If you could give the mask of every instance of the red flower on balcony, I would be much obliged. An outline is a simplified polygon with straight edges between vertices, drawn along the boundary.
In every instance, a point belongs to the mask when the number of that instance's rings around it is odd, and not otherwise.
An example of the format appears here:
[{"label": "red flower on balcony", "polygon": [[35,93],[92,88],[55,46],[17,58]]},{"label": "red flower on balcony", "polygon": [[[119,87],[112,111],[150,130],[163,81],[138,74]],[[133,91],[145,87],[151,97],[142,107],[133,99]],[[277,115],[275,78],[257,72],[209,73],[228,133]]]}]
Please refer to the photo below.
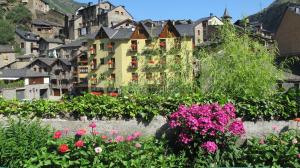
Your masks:
[{"label": "red flower on balcony", "polygon": [[131,49],[133,50],[137,50],[137,45],[135,44],[131,44]]},{"label": "red flower on balcony", "polygon": [[166,45],[166,43],[164,42],[160,42],[160,47],[165,47]]},{"label": "red flower on balcony", "polygon": [[109,94],[111,95],[109,96],[116,97],[118,96],[118,93],[113,92]]},{"label": "red flower on balcony", "polygon": [[94,48],[92,47],[90,47],[90,51],[94,51]]},{"label": "red flower on balcony", "polygon": [[293,121],[300,122],[300,118],[295,118],[297,119],[293,119],[295,120]]},{"label": "red flower on balcony", "polygon": [[155,63],[154,60],[149,60],[148,64],[149,63],[150,64],[154,64]]},{"label": "red flower on balcony", "polygon": [[132,65],[137,65],[137,61],[134,60],[132,61],[131,62]]},{"label": "red flower on balcony", "polygon": [[108,65],[112,65],[113,63],[113,61],[109,60],[108,63]]},{"label": "red flower on balcony", "polygon": [[132,81],[138,81],[138,77],[132,77]]},{"label": "red flower on balcony", "polygon": [[107,46],[108,49],[112,49],[113,47],[114,46],[110,44]]}]

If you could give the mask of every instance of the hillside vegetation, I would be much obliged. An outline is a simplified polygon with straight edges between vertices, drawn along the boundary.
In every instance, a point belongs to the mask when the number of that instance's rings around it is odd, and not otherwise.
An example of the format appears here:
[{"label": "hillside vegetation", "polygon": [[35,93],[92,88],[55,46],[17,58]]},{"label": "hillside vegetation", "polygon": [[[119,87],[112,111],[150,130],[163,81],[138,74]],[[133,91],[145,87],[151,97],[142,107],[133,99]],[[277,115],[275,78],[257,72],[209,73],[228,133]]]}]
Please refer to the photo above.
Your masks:
[{"label": "hillside vegetation", "polygon": [[289,4],[299,4],[300,6],[300,0],[276,0],[268,7],[264,9],[260,12],[253,15],[249,16],[249,20],[252,22],[253,21],[258,21],[263,23],[265,29],[275,32],[280,21],[281,16],[283,15],[284,11]]},{"label": "hillside vegetation", "polygon": [[85,4],[77,2],[73,0],[44,0],[48,2],[51,8],[54,8],[59,11],[67,14],[71,14],[75,12],[75,10],[76,10],[80,7],[84,5],[85,5]]}]

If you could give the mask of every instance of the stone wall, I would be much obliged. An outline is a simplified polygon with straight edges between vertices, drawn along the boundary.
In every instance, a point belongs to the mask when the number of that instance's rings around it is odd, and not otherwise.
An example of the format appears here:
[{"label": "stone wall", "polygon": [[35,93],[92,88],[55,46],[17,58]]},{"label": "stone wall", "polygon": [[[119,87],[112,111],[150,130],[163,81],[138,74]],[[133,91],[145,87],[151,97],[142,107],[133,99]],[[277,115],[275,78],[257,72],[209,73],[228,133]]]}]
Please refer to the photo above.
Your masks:
[{"label": "stone wall", "polygon": [[[135,131],[139,131],[143,133],[143,135],[150,136],[159,136],[166,132],[168,129],[167,123],[167,119],[161,116],[158,116],[148,123],[135,120],[117,120],[97,121],[93,121],[98,125],[96,130],[102,134],[108,134],[112,130],[118,130],[120,134],[125,135],[129,135]],[[267,134],[279,132],[284,131],[290,129],[300,129],[300,122],[297,128],[297,122],[291,121],[258,121],[256,122],[245,122],[246,134],[246,138],[250,138],[256,136],[263,136]],[[42,122],[45,125],[49,125],[57,130],[63,130],[67,128],[70,132],[75,133],[79,129],[89,129],[88,125],[92,122],[90,121],[72,121],[57,119],[43,119]],[[0,119],[0,123],[6,121],[4,118]]]}]

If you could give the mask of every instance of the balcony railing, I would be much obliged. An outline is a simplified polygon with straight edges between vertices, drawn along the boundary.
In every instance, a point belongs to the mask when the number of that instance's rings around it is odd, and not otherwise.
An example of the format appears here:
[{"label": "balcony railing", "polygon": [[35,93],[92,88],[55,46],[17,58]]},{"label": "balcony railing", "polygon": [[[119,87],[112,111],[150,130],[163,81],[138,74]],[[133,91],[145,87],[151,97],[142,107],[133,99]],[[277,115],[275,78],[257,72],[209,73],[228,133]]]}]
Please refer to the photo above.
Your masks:
[{"label": "balcony railing", "polygon": [[0,89],[5,89],[18,88],[26,86],[25,85],[24,81],[22,79],[21,81],[17,81],[9,83],[5,83],[2,81],[0,81]]}]

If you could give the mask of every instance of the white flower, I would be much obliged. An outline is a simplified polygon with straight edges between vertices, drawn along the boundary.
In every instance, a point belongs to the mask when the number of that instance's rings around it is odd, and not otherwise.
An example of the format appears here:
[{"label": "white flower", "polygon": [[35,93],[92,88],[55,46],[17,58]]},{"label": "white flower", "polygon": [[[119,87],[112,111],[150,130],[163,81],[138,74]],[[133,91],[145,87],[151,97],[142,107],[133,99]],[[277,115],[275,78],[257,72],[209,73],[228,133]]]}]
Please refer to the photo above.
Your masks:
[{"label": "white flower", "polygon": [[100,147],[96,147],[95,150],[95,152],[99,154],[100,153],[102,152],[102,148]]},{"label": "white flower", "polygon": [[293,144],[297,144],[298,143],[297,139],[293,139],[292,142]]}]

